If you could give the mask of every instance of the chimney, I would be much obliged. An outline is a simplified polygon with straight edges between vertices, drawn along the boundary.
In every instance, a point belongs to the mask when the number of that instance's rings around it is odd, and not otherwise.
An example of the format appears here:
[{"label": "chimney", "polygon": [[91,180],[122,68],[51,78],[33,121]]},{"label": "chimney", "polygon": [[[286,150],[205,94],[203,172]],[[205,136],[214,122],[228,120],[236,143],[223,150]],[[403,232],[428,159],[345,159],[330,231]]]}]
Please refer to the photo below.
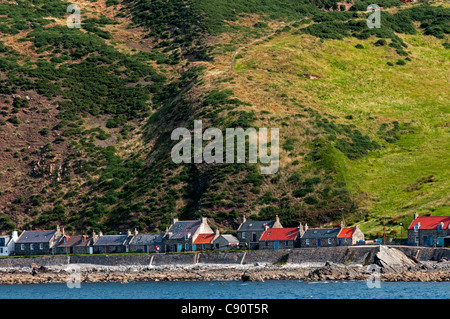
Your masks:
[{"label": "chimney", "polygon": [[179,221],[178,218],[172,218],[172,219],[171,223],[174,224]]},{"label": "chimney", "polygon": [[65,236],[65,230],[63,226],[62,231],[62,236]]},{"label": "chimney", "polygon": [[134,230],[134,236],[137,236],[138,235],[138,231],[136,227]]},{"label": "chimney", "polygon": [[269,228],[270,227],[266,224],[264,224],[264,228],[266,232]]},{"label": "chimney", "polygon": [[418,218],[419,216],[418,212],[417,214],[416,212],[414,215],[414,220]]},{"label": "chimney", "polygon": [[278,215],[276,215],[276,222],[279,223],[280,221]]},{"label": "chimney", "polygon": [[99,237],[103,236],[103,234],[100,230],[99,235]]},{"label": "chimney", "polygon": [[243,218],[242,223],[245,223],[246,221],[246,217],[244,215]]},{"label": "chimney", "polygon": [[308,225],[306,224],[305,224],[304,229],[305,233],[308,229]]},{"label": "chimney", "polygon": [[205,217],[201,217],[200,219],[201,223],[206,224],[207,223],[207,219],[209,218]]},{"label": "chimney", "polygon": [[13,231],[12,234],[12,239],[13,241],[17,241],[18,237],[18,232],[17,231]]},{"label": "chimney", "polygon": [[127,230],[127,235],[130,236],[131,236],[131,231],[129,230]]}]

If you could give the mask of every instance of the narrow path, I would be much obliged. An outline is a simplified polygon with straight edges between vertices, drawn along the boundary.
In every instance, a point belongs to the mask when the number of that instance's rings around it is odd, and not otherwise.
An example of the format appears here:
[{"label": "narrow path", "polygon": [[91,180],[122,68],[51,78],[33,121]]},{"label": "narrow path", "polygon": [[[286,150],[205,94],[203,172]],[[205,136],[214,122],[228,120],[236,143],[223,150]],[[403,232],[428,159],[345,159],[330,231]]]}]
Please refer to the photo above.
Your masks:
[{"label": "narrow path", "polygon": [[234,69],[234,65],[235,59],[240,50],[245,49],[243,48],[248,48],[258,42],[263,41],[270,37],[274,35],[280,30],[281,30],[287,26],[289,26],[301,20],[294,20],[296,21],[292,21],[284,25],[280,28],[260,38],[255,39],[249,43],[248,43],[245,45],[238,48],[233,54],[230,67],[228,70],[228,72],[232,71]]}]

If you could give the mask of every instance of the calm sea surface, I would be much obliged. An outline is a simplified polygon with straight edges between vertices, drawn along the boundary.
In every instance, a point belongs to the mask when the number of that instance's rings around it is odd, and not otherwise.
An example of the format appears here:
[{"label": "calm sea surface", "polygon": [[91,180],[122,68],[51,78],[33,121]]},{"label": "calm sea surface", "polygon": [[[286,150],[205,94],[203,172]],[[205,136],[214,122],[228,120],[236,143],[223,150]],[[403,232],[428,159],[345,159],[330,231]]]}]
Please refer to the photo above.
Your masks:
[{"label": "calm sea surface", "polygon": [[191,295],[192,290],[196,292],[196,299],[268,299],[380,299],[450,299],[450,282],[380,282],[380,288],[368,288],[366,281],[345,281],[333,282],[325,281],[317,282],[283,281],[250,282],[230,281],[228,282],[135,282],[123,284],[119,283],[81,283],[81,288],[68,288],[66,284],[0,285],[0,299],[7,299],[183,299]]}]

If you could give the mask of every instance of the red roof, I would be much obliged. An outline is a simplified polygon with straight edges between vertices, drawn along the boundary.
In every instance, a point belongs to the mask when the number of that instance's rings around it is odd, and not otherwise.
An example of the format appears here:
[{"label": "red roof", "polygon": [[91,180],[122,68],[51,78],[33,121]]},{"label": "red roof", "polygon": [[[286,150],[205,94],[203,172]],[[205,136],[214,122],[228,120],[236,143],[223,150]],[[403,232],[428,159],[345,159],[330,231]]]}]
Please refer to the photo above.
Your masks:
[{"label": "red roof", "polygon": [[213,239],[214,239],[215,235],[214,233],[208,233],[206,234],[199,234],[193,243],[194,244],[210,244]]},{"label": "red roof", "polygon": [[269,228],[262,235],[260,240],[263,241],[268,240],[266,241],[277,240],[294,240],[298,234],[299,230],[298,228]]},{"label": "red roof", "polygon": [[450,216],[420,216],[422,217],[418,217],[414,220],[413,220],[408,229],[413,229],[416,224],[420,222],[420,228],[418,229],[436,229],[437,225],[441,223],[442,221],[443,225],[442,229],[446,229],[449,227],[450,221]]},{"label": "red roof", "polygon": [[354,232],[355,232],[355,228],[342,228],[340,232],[337,237],[338,238],[351,238]]}]

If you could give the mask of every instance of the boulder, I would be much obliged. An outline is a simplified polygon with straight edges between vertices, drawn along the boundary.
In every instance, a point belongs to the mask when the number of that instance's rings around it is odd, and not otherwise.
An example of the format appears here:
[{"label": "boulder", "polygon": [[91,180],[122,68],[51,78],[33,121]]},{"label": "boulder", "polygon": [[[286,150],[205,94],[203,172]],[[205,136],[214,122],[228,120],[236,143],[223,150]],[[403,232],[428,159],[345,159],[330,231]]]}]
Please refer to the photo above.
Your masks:
[{"label": "boulder", "polygon": [[407,270],[416,269],[418,266],[417,262],[410,258],[406,255],[400,250],[395,248],[390,248],[386,246],[381,245],[380,250],[375,256],[374,260],[376,265],[380,266],[383,273],[393,272],[396,273],[403,272]]},{"label": "boulder", "polygon": [[259,275],[254,273],[250,273],[244,272],[244,274],[242,274],[241,279],[244,282],[249,281],[260,282],[264,282],[263,278]]}]

